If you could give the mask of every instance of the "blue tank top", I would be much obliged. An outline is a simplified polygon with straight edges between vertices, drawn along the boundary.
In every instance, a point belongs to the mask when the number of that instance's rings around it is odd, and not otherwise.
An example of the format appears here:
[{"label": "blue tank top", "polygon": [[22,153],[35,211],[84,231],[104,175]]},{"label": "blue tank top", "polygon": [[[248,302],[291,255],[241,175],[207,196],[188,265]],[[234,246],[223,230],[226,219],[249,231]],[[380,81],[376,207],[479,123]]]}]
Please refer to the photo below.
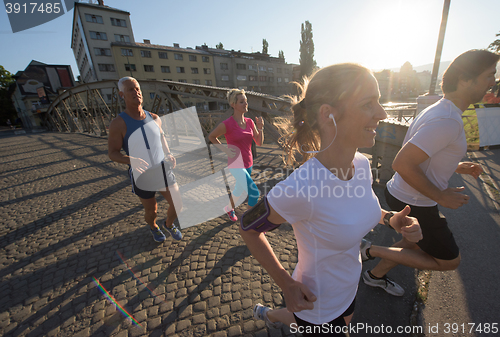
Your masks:
[{"label": "blue tank top", "polygon": [[160,163],[164,158],[164,154],[161,139],[161,131],[158,125],[148,111],[144,110],[146,117],[142,120],[138,120],[134,119],[124,112],[120,113],[119,115],[125,122],[127,129],[123,142],[122,147],[128,156],[138,157],[153,165]]}]

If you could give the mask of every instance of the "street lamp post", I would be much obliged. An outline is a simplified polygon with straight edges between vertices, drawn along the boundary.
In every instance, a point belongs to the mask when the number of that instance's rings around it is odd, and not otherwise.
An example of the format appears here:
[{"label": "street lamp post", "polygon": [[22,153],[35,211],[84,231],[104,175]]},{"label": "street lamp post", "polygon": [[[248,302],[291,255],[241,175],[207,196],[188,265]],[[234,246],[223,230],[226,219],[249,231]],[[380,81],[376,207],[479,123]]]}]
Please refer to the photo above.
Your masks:
[{"label": "street lamp post", "polygon": [[451,0],[444,0],[443,10],[442,14],[442,18],[436,51],[436,53],[433,67],[433,71],[431,77],[431,82],[429,90],[427,94],[419,96],[417,99],[417,106],[416,115],[418,115],[422,110],[438,101],[442,96],[435,94],[435,90],[440,63],[443,45],[449,10]]},{"label": "street lamp post", "polygon": [[445,0],[444,3],[442,17],[436,52],[430,86],[429,91],[429,95],[435,95],[435,89],[440,63],[443,45],[444,43],[444,37],[446,29],[447,22],[450,4],[450,0]]}]

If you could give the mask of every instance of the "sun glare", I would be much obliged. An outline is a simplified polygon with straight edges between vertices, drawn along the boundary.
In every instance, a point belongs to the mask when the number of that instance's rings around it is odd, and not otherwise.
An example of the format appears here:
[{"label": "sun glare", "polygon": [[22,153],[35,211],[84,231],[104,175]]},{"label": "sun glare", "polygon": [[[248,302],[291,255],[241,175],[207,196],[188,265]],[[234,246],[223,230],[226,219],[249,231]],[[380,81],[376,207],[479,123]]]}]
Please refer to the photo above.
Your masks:
[{"label": "sun glare", "polygon": [[370,28],[366,31],[368,48],[374,52],[370,54],[370,59],[366,61],[375,69],[402,66],[407,60],[415,67],[423,55],[427,60],[434,55],[438,36],[442,6],[439,1],[434,1],[435,5],[431,5],[426,1],[387,1],[373,1],[373,11],[370,15]]}]

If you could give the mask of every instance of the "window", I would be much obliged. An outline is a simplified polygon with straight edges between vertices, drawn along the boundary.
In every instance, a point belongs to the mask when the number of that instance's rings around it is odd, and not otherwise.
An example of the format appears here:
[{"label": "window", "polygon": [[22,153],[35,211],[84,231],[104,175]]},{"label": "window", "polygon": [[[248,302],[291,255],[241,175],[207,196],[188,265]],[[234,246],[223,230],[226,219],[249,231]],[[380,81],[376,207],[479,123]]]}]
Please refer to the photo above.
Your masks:
[{"label": "window", "polygon": [[200,84],[200,80],[198,79],[194,79],[193,82],[193,84]]},{"label": "window", "polygon": [[95,55],[98,56],[111,56],[111,50],[108,48],[94,48]]},{"label": "window", "polygon": [[274,77],[268,77],[268,80],[271,84],[274,80]]},{"label": "window", "polygon": [[281,68],[277,68],[277,73],[282,73],[282,69]]},{"label": "window", "polygon": [[161,72],[164,73],[170,73],[170,67],[168,66],[161,66]]},{"label": "window", "polygon": [[248,69],[251,70],[257,70],[257,67],[254,65],[248,65]]},{"label": "window", "polygon": [[237,69],[242,70],[246,70],[246,64],[237,63],[236,65]]},{"label": "window", "polygon": [[177,73],[185,73],[185,68],[183,67],[176,67]]},{"label": "window", "polygon": [[285,77],[284,80],[285,83],[288,83],[289,82],[289,78]]},{"label": "window", "polygon": [[209,68],[204,68],[203,71],[204,69],[204,74],[211,74],[211,69]]},{"label": "window", "polygon": [[195,55],[189,55],[189,61],[197,61],[197,56]]},{"label": "window", "polygon": [[99,68],[100,71],[105,72],[114,72],[115,70],[114,65],[112,64],[98,64]]},{"label": "window", "polygon": [[193,68],[192,66],[191,71],[191,73],[194,74],[198,74],[199,73],[198,68]]},{"label": "window", "polygon": [[212,84],[212,80],[205,80],[205,85],[207,85],[211,86]]},{"label": "window", "polygon": [[175,53],[174,56],[175,60],[183,60],[183,54]]},{"label": "window", "polygon": [[205,62],[209,62],[209,57],[207,56],[202,56],[202,61]]},{"label": "window", "polygon": [[152,65],[144,65],[144,71],[147,72],[154,72],[154,66]]},{"label": "window", "polygon": [[154,92],[150,92],[150,99],[154,99],[155,97],[155,93]]},{"label": "window", "polygon": [[224,81],[229,81],[229,76],[227,75],[222,75],[221,80]]},{"label": "window", "polygon": [[128,71],[136,71],[136,65],[134,64],[125,64],[125,70]]},{"label": "window", "polygon": [[238,81],[245,81],[247,80],[247,76],[243,75],[238,75],[237,78]]},{"label": "window", "polygon": [[284,70],[285,74],[289,74],[290,73],[290,69],[289,68],[285,68]]},{"label": "window", "polygon": [[275,70],[271,67],[269,67],[268,70],[268,72],[272,72],[271,73]]},{"label": "window", "polygon": [[266,82],[267,79],[266,76],[259,76],[259,81],[262,82]]},{"label": "window", "polygon": [[127,27],[126,22],[125,20],[121,19],[111,18],[111,24],[114,26]]},{"label": "window", "polygon": [[151,58],[151,51],[145,50],[141,50],[141,56],[145,58]]},{"label": "window", "polygon": [[257,81],[257,76],[251,75],[249,77],[249,81]]},{"label": "window", "polygon": [[228,68],[228,64],[226,63],[220,63],[220,69],[223,70],[227,70]]},{"label": "window", "polygon": [[121,55],[124,56],[133,56],[133,50],[131,49],[123,49],[122,47],[121,51]]},{"label": "window", "polygon": [[85,14],[85,17],[87,22],[98,23],[103,24],[103,21],[102,16],[97,15]]},{"label": "window", "polygon": [[115,41],[118,42],[125,42],[129,43],[130,41],[130,37],[128,35],[124,35],[117,34],[113,35],[115,36]]},{"label": "window", "polygon": [[187,80],[185,79],[179,79],[178,82],[185,83],[187,83]]},{"label": "window", "polygon": [[90,35],[91,39],[102,40],[107,40],[107,36],[106,33],[102,32],[98,32],[90,31]]},{"label": "window", "polygon": [[158,52],[158,57],[161,59],[168,59],[168,55],[167,52]]},{"label": "window", "polygon": [[280,77],[278,77],[277,80],[278,83],[281,83],[282,82],[282,78]]},{"label": "window", "polygon": [[266,71],[266,67],[264,66],[259,66],[259,70],[262,71]]}]

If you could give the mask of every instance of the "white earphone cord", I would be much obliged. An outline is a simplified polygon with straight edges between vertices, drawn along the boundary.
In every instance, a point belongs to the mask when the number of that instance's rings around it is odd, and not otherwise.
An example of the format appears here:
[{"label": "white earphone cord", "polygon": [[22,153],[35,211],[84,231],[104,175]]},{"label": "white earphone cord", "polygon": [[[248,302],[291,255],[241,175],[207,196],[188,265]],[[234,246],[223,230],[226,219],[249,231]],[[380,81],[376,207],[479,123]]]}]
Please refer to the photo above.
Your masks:
[{"label": "white earphone cord", "polygon": [[306,153],[312,153],[316,154],[324,151],[330,147],[332,145],[336,138],[337,134],[337,126],[335,120],[332,113],[331,115],[330,113],[329,118],[331,118],[334,124],[335,128],[335,135],[333,139],[329,145],[325,148],[323,150],[317,151],[305,151],[304,152],[303,147],[305,144],[302,144],[300,148],[301,152]]}]

